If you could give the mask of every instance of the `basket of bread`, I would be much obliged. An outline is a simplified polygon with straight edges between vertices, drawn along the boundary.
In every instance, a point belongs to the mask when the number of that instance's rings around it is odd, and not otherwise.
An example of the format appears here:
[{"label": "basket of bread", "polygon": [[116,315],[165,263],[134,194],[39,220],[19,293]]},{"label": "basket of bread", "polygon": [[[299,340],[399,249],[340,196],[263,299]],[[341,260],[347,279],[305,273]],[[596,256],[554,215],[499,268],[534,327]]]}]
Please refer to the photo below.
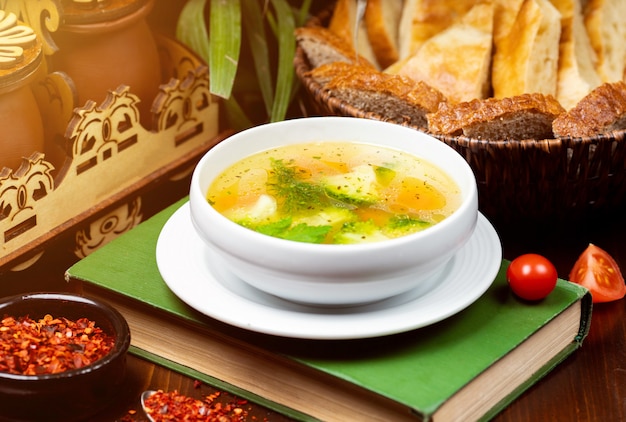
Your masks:
[{"label": "basket of bread", "polygon": [[626,14],[626,2],[620,0],[415,0],[338,0],[333,6],[308,21],[306,25],[296,29],[297,48],[295,62],[296,72],[310,98],[313,113],[385,120],[429,133],[457,150],[473,168],[478,182],[481,210],[495,220],[569,220],[622,207],[626,201],[626,87],[624,80],[626,53],[626,26],[620,21]]}]

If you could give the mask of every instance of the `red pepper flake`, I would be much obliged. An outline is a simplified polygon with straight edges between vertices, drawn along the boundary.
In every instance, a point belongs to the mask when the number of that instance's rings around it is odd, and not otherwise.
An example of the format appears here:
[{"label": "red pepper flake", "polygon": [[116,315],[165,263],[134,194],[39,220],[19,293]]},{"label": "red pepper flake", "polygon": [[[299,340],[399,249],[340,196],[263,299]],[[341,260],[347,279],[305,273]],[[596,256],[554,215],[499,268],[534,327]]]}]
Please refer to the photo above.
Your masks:
[{"label": "red pepper flake", "polygon": [[90,320],[86,318],[81,318],[75,321],[63,317],[55,318],[48,314],[36,321],[26,316],[18,317],[6,316],[2,320],[0,326],[0,372],[27,375],[53,374],[83,367],[92,363],[108,354],[115,344],[115,338],[105,333]]},{"label": "red pepper flake", "polygon": [[135,416],[134,418],[135,413],[130,413],[130,410],[129,413],[123,416],[122,417],[119,421],[120,422],[135,422],[136,420]]},{"label": "red pepper flake", "polygon": [[232,422],[245,421],[248,413],[242,406],[248,403],[244,400],[234,400],[228,403],[214,402],[220,396],[219,392],[205,396],[202,400],[179,394],[177,391],[169,392],[159,390],[144,400],[145,411],[157,422],[177,421],[204,422]]}]

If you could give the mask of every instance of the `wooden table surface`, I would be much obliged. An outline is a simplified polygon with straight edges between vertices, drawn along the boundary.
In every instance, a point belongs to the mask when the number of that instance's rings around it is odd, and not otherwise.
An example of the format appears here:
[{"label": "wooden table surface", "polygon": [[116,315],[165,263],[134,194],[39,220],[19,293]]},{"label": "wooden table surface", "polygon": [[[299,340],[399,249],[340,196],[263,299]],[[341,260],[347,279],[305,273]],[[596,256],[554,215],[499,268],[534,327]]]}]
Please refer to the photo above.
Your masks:
[{"label": "wooden table surface", "polygon": [[[626,299],[594,306],[590,332],[582,347],[505,409],[494,419],[499,422],[540,420],[561,421],[626,421]],[[613,216],[590,219],[560,226],[554,225],[547,227],[494,224],[501,237],[505,259],[511,259],[522,253],[533,252],[542,254],[554,262],[561,278],[566,278],[577,257],[591,241],[611,253],[622,268],[626,271],[626,220],[621,212]],[[128,364],[128,378],[115,403],[95,420],[108,421],[145,421],[139,407],[139,394],[145,389],[177,390],[182,393],[198,397],[213,391],[207,386],[198,387],[193,380],[174,372],[131,355]],[[63,278],[63,272],[76,260],[61,247],[54,251],[48,251],[33,268],[22,271],[0,275],[0,296],[41,290],[64,291],[68,288]],[[284,417],[253,405],[251,413],[258,420],[283,421]]]},{"label": "wooden table surface", "polygon": [[[563,421],[626,421],[626,298],[615,302],[594,305],[590,331],[582,347],[501,413],[495,420],[500,421],[521,421],[540,420]],[[556,266],[560,277],[567,279],[570,271],[580,253],[591,243],[603,248],[613,256],[621,268],[626,272],[626,220],[624,211],[612,215],[549,227],[537,227],[534,231],[524,227],[513,228],[501,227],[500,233],[503,244],[505,258],[512,259],[522,253],[537,252],[549,258]]]}]

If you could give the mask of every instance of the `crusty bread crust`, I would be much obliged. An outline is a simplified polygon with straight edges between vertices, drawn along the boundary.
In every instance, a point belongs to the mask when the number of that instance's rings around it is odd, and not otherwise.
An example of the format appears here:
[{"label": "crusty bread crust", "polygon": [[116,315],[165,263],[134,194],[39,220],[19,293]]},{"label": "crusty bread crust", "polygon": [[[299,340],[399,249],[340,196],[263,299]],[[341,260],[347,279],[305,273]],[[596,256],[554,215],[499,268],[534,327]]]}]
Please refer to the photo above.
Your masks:
[{"label": "crusty bread crust", "polygon": [[490,98],[483,100],[474,100],[458,104],[442,103],[436,112],[427,115],[428,129],[431,133],[456,136],[463,135],[471,138],[493,140],[549,139],[553,137],[552,130],[552,121],[559,115],[566,112],[553,96],[534,93],[500,99]]},{"label": "crusty bread crust", "polygon": [[303,50],[313,69],[325,64],[339,61],[344,62],[357,62],[362,65],[375,68],[373,64],[363,56],[358,56],[354,49],[340,37],[326,28],[317,26],[303,27],[296,28],[295,33],[298,44]]},{"label": "crusty bread crust", "polygon": [[596,88],[586,96],[572,109],[555,119],[553,123],[553,131],[556,136],[563,137],[581,137],[592,136],[616,130],[626,129],[626,84],[622,81],[612,83],[605,83]]},{"label": "crusty bread crust", "polygon": [[343,62],[336,62],[321,66],[308,72],[308,76],[319,82],[333,96],[362,111],[375,113],[397,123],[407,123],[422,128],[426,128],[426,114],[436,110],[441,102],[445,102],[446,98],[438,91],[422,82],[417,82],[405,77],[383,73],[372,68]]},{"label": "crusty bread crust", "polygon": [[367,75],[374,74],[379,71],[372,67],[361,63],[337,61],[327,63],[312,69],[305,74],[305,76],[310,77],[319,84],[325,87],[335,78],[346,77],[353,77],[360,74]]}]

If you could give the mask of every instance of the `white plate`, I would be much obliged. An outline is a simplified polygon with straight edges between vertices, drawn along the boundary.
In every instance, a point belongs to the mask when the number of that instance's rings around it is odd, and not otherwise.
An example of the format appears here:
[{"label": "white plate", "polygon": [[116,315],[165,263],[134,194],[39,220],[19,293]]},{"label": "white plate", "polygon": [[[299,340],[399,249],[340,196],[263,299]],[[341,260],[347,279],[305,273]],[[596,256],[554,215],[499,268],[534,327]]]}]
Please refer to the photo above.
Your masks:
[{"label": "white plate", "polygon": [[308,306],[287,301],[262,292],[244,282],[225,269],[196,233],[191,223],[188,204],[185,204],[167,221],[159,236],[156,249],[156,257],[159,270],[168,287],[183,301],[203,314],[234,326],[262,333],[296,338],[317,339],[350,339],[382,336],[411,330],[433,324],[461,311],[478,299],[492,283],[500,267],[502,256],[500,240],[494,228],[483,215],[479,215],[477,227],[471,239],[448,263],[436,287],[426,292],[411,292],[378,302],[360,306],[336,308]]}]

